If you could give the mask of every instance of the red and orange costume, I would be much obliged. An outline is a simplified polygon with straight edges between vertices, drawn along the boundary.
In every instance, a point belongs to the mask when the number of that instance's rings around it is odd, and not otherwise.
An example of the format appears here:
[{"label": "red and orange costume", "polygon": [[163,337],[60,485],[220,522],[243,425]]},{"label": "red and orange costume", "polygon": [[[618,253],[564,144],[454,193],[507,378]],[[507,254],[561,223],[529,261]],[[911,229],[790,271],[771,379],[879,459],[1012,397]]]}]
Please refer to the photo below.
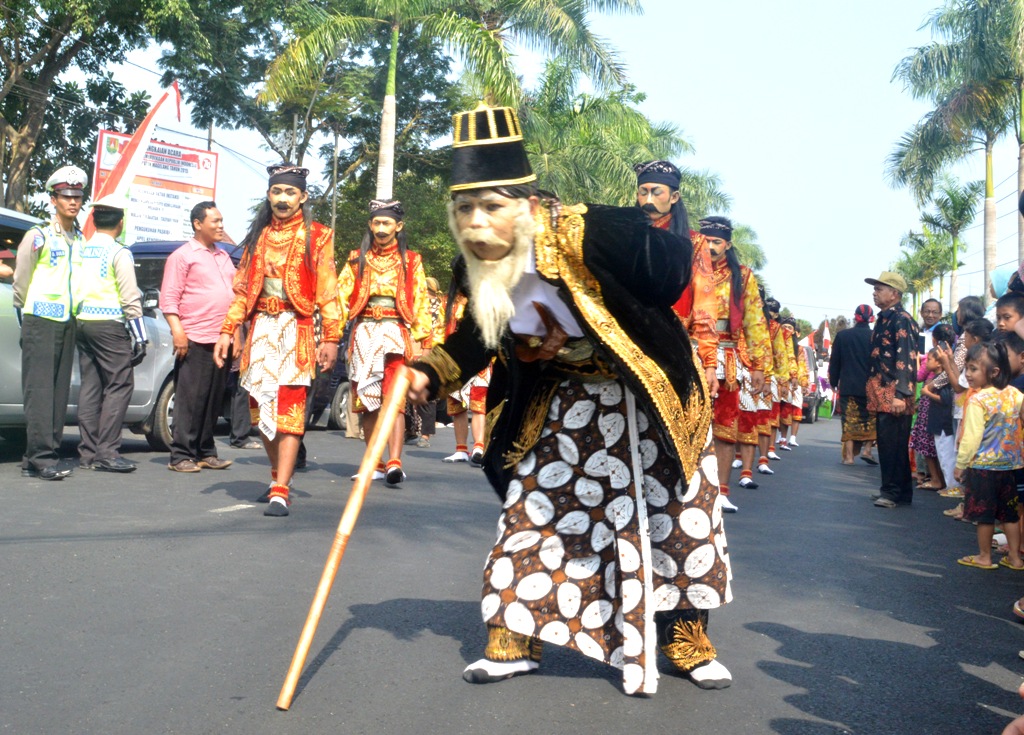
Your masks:
[{"label": "red and orange costume", "polygon": [[413,354],[413,342],[431,343],[432,321],[424,271],[419,254],[409,251],[401,254],[396,240],[383,247],[375,242],[367,249],[361,278],[359,274],[360,250],[352,250],[339,275],[339,296],[345,318],[356,321],[349,342],[350,374],[353,386],[354,412],[361,413],[378,410],[396,372]]},{"label": "red and orange costume", "polygon": [[232,334],[244,321],[251,321],[248,336],[241,358],[241,385],[249,392],[253,421],[268,439],[273,439],[277,432],[300,435],[304,433],[306,390],[316,373],[316,350],[313,321],[313,312],[319,308],[323,342],[339,342],[340,326],[332,230],[315,222],[307,224],[301,210],[285,222],[274,218],[263,230],[254,246],[245,254],[236,274],[233,287],[235,295],[221,329],[221,334]]},{"label": "red and orange costume", "polygon": [[769,319],[768,328],[772,349],[773,366],[772,377],[772,405],[770,417],[770,425],[773,430],[777,430],[780,425],[780,414],[782,401],[788,398],[789,390],[791,363],[793,359],[791,341],[786,339],[781,323],[775,319]]},{"label": "red and orange costume", "polygon": [[717,377],[719,381],[719,393],[714,405],[713,435],[717,439],[728,443],[757,444],[757,410],[741,410],[741,390],[750,391],[750,372],[763,371],[768,363],[769,338],[756,280],[748,267],[740,265],[742,292],[737,299],[732,294],[732,273],[725,258],[713,265],[710,279],[716,302],[716,324],[718,339]]}]

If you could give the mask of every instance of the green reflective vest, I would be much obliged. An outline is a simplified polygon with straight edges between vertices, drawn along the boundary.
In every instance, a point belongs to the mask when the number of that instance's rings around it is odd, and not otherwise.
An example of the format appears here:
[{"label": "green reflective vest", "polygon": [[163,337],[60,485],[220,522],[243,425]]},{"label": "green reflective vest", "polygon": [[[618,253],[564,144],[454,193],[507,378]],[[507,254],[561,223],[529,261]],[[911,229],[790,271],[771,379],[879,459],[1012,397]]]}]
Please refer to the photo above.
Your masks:
[{"label": "green reflective vest", "polygon": [[31,228],[34,238],[31,245],[39,256],[26,294],[23,313],[60,322],[68,321],[72,315],[73,299],[71,281],[71,252],[74,245],[85,241],[81,232],[76,227],[70,247],[60,227],[59,221],[55,220],[46,225]]},{"label": "green reflective vest", "polygon": [[76,243],[72,257],[72,284],[76,318],[80,320],[112,320],[125,321],[113,265],[113,258],[124,246],[108,235],[98,232],[88,242]]}]

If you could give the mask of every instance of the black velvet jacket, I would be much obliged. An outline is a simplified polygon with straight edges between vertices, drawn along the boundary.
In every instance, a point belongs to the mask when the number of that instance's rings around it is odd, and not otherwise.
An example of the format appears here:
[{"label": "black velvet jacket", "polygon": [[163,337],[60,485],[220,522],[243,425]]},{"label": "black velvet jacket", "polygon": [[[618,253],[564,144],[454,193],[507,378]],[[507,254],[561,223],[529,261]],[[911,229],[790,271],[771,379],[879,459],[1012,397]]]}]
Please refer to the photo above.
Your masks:
[{"label": "black velvet jacket", "polygon": [[[605,362],[610,365],[656,421],[666,448],[680,459],[686,477],[690,475],[705,444],[710,420],[710,404],[701,372],[696,366],[689,336],[671,309],[689,280],[693,245],[663,230],[650,227],[647,216],[637,208],[580,205],[563,208],[555,218],[545,208],[538,216],[544,227],[534,240],[538,275],[554,286]],[[488,412],[504,403],[492,429],[485,461],[485,472],[502,499],[511,476],[514,443],[520,438],[524,415],[544,382],[558,379],[556,370],[546,361],[524,362],[515,357],[514,338],[506,333],[495,364],[488,393]],[[429,376],[431,397],[454,390],[486,365],[496,353],[484,347],[475,324],[469,305],[458,329],[425,360],[412,365]]]}]

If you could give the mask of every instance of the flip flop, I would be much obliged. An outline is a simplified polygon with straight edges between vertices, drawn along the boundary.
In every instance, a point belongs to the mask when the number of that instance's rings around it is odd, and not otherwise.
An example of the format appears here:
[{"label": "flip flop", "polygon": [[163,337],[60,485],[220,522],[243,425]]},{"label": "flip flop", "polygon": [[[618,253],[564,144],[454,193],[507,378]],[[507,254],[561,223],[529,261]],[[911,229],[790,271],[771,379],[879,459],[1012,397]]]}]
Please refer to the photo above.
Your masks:
[{"label": "flip flop", "polygon": [[[1019,600],[1014,602],[1013,609],[1013,613],[1020,619],[1024,620],[1024,609],[1021,605],[1021,600]],[[1024,654],[1020,657],[1024,658]]]},{"label": "flip flop", "polygon": [[859,458],[864,461],[870,465],[874,466],[878,465],[878,461],[872,457],[863,455],[859,455]]},{"label": "flip flop", "polygon": [[1020,566],[1013,566],[1008,557],[1004,557],[999,560],[999,565],[1010,569],[1016,571],[1024,571],[1024,563]]},{"label": "flip flop", "polygon": [[972,567],[984,570],[996,570],[999,565],[992,563],[994,564],[985,565],[977,562],[975,555],[968,555],[957,560],[958,564],[970,567]]}]

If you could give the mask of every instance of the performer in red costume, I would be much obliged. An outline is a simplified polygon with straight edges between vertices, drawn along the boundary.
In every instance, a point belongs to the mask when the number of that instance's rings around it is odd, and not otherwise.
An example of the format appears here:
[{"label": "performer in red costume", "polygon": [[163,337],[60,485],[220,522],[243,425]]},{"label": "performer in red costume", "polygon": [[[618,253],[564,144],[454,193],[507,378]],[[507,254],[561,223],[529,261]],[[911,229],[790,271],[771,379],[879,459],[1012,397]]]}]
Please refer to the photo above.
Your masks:
[{"label": "performer in red costume", "polygon": [[[332,230],[312,220],[306,188],[307,169],[283,164],[269,167],[269,185],[266,199],[242,242],[244,253],[234,281],[235,298],[230,307],[214,350],[214,361],[221,367],[228,361],[232,339],[244,321],[251,322],[241,358],[241,384],[249,393],[253,423],[258,425],[271,465],[271,484],[258,501],[268,503],[264,516],[288,516],[289,487],[304,430],[306,395],[317,366],[329,373],[336,361],[341,329]],[[320,346],[314,342],[313,312],[320,311],[322,330]]]}]

